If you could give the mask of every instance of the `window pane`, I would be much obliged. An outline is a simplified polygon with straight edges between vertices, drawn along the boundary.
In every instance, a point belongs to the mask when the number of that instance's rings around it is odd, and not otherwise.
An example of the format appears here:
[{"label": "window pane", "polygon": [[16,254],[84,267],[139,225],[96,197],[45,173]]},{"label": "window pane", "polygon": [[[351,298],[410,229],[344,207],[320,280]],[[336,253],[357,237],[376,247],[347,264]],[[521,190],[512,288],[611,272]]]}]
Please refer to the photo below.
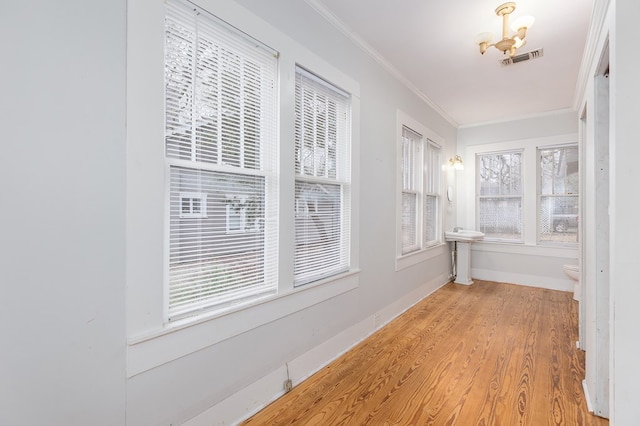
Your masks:
[{"label": "window pane", "polygon": [[417,194],[403,192],[402,197],[402,250],[403,254],[419,249],[417,231]]},{"label": "window pane", "polygon": [[489,238],[522,241],[522,199],[519,197],[499,198],[487,197],[479,199],[479,223],[480,231],[485,233],[485,238]]},{"label": "window pane", "polygon": [[540,190],[542,195],[546,195],[557,194],[561,195],[568,194],[578,194],[579,182],[579,176],[578,147],[563,147],[550,149],[540,150],[541,181]]},{"label": "window pane", "polygon": [[509,195],[522,195],[521,174],[521,152],[508,152],[510,153],[487,154],[478,156],[478,166],[480,186],[480,196]]},{"label": "window pane", "polygon": [[540,205],[540,240],[550,242],[569,242],[574,243],[578,241],[578,212],[579,198],[576,196],[541,196]]},{"label": "window pane", "polygon": [[296,174],[295,195],[295,230],[294,285],[298,286],[346,271],[349,267],[350,221],[350,201],[349,110],[350,100],[348,94],[298,66],[296,70],[295,95],[295,170]]},{"label": "window pane", "polygon": [[[170,185],[169,313],[176,316],[186,311],[214,304],[223,304],[252,295],[275,291],[273,286],[275,270],[269,267],[276,261],[266,259],[264,222],[265,218],[265,177],[213,172],[177,167],[170,167]],[[227,229],[229,225],[227,212],[230,207],[228,193],[241,194],[246,203],[246,221],[255,225],[255,233],[228,234]],[[181,217],[180,212],[184,206],[180,196],[181,192],[196,192],[206,194],[207,217],[194,219]],[[241,214],[232,215],[232,226],[240,227]]]},{"label": "window pane", "polygon": [[426,244],[432,244],[439,240],[438,229],[438,197],[433,195],[426,195],[425,200],[426,198],[425,215],[426,216],[425,223],[425,234]]},{"label": "window pane", "polygon": [[579,153],[577,145],[567,147],[557,147],[539,150],[540,166],[539,233],[539,241],[544,242],[577,243],[578,239],[579,185]]},{"label": "window pane", "polygon": [[331,184],[322,184],[297,181],[295,187],[296,212],[295,217],[295,256],[294,273],[296,284],[302,284],[316,280],[347,270],[348,266],[346,247],[347,241],[343,238],[341,225],[342,217],[341,205],[342,195],[341,185]]},{"label": "window pane", "polygon": [[173,320],[205,309],[224,306],[275,292],[277,285],[277,206],[278,202],[276,169],[277,141],[276,137],[277,61],[275,52],[258,44],[208,13],[184,2],[170,0],[166,3],[165,33],[165,150],[170,177],[168,289],[168,319]]}]

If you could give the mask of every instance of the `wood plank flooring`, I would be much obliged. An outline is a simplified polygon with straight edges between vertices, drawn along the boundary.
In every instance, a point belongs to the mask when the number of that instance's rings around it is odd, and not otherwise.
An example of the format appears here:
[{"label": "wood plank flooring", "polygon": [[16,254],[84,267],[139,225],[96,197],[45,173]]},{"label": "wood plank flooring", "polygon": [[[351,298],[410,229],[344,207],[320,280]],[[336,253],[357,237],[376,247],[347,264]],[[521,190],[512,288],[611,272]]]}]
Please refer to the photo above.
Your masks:
[{"label": "wood plank flooring", "polygon": [[577,304],[570,293],[477,280],[473,286],[466,286],[449,283],[421,302],[244,423],[248,425],[478,425],[482,426],[545,425],[608,425],[608,421],[588,413],[582,389],[584,373],[584,353],[576,349],[577,331]]}]

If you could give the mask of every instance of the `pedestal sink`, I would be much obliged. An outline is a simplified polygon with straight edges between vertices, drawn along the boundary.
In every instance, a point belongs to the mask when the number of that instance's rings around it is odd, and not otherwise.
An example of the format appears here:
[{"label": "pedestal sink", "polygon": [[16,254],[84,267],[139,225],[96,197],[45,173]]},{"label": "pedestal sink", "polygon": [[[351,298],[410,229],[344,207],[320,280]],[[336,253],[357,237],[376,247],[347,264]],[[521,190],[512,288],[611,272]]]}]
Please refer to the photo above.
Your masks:
[{"label": "pedestal sink", "polygon": [[453,230],[447,231],[445,233],[445,240],[454,243],[454,253],[457,253],[454,257],[456,272],[456,276],[455,283],[469,285],[473,284],[470,275],[471,266],[470,251],[471,243],[484,239],[484,233],[477,231],[454,228]]}]

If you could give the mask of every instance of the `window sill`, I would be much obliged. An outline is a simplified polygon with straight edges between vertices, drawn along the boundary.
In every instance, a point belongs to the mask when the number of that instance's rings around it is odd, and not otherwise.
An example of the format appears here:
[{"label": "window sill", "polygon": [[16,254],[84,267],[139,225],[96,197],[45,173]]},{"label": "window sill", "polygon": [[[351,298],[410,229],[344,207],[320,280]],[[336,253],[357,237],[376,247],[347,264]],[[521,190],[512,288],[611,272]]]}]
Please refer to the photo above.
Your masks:
[{"label": "window sill", "polygon": [[348,272],[313,283],[293,289],[285,294],[269,296],[246,305],[236,306],[224,312],[215,312],[170,323],[160,329],[129,339],[128,362],[128,377],[131,377],[202,349],[297,312],[331,298],[355,289],[359,286],[359,270],[353,270]]},{"label": "window sill", "polygon": [[395,270],[398,271],[447,253],[447,244],[443,242],[438,243],[418,251],[413,252],[400,256],[396,258],[396,266]]}]

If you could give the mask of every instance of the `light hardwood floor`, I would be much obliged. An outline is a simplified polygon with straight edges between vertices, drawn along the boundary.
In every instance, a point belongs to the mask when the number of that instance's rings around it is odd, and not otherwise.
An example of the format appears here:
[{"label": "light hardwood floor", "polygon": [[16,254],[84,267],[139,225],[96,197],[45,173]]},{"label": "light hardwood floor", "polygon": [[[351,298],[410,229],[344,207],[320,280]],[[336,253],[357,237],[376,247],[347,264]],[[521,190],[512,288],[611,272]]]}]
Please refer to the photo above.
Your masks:
[{"label": "light hardwood floor", "polygon": [[495,426],[532,425],[608,425],[608,421],[588,413],[582,389],[584,373],[584,353],[576,349],[577,331],[577,304],[570,293],[477,280],[472,286],[447,284],[383,328],[247,421],[246,425],[473,425]]}]

